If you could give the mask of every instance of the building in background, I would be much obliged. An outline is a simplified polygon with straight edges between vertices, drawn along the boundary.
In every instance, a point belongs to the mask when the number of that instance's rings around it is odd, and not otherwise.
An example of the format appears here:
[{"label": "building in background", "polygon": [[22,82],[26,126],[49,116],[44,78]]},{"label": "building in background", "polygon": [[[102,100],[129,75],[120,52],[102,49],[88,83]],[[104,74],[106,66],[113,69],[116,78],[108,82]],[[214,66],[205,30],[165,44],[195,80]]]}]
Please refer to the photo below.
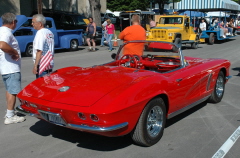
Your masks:
[{"label": "building in background", "polygon": [[[67,11],[82,14],[88,17],[91,15],[89,0],[41,0],[42,2],[42,9],[52,9],[54,10]],[[0,16],[6,12],[11,12],[16,14],[17,15],[23,15],[30,16],[32,12],[38,8],[38,0],[1,0],[0,3],[1,8],[0,9]],[[106,0],[100,0],[101,6],[101,12],[104,13],[106,12]]]}]

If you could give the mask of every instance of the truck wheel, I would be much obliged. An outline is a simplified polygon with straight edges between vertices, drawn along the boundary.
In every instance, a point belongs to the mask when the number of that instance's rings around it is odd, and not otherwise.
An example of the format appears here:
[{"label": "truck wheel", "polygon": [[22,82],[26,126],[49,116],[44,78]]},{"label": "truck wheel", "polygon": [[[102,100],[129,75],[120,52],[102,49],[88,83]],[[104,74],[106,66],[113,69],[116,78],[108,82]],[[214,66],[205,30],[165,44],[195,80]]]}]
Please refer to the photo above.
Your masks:
[{"label": "truck wheel", "polygon": [[87,46],[87,37],[83,35],[82,38],[82,40],[83,46]]},{"label": "truck wheel", "polygon": [[28,57],[32,57],[33,51],[33,44],[28,44],[25,51],[25,56]]},{"label": "truck wheel", "polygon": [[209,42],[208,40],[209,45],[213,45],[215,41],[215,37],[214,33],[210,33],[209,40]]},{"label": "truck wheel", "polygon": [[198,48],[198,44],[199,38],[197,35],[196,38],[195,42],[191,44],[191,48],[193,49],[197,49]]},{"label": "truck wheel", "polygon": [[[174,42],[174,44],[176,44],[180,49],[182,44],[181,42],[181,38],[177,37]],[[173,51],[178,51],[175,47]]]},{"label": "truck wheel", "polygon": [[74,39],[70,41],[70,50],[72,51],[76,51],[78,48],[78,41],[75,39]]},{"label": "truck wheel", "polygon": [[162,137],[165,126],[166,120],[166,109],[165,104],[162,98],[155,98],[148,103],[142,112],[142,113],[135,128],[131,134],[132,136],[133,141],[138,144],[144,146],[150,146],[156,144],[161,138]]},{"label": "truck wheel", "polygon": [[223,97],[225,89],[225,76],[223,72],[221,70],[218,75],[218,77],[216,81],[214,89],[211,95],[208,100],[208,102],[213,103],[217,103],[221,101]]}]

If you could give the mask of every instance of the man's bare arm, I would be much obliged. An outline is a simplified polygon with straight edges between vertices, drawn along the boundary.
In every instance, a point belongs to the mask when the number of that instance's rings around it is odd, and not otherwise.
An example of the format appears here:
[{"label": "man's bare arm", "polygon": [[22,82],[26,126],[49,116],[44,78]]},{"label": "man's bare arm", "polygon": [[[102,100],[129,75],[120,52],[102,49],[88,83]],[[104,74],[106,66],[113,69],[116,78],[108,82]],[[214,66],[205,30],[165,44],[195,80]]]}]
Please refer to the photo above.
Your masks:
[{"label": "man's bare arm", "polygon": [[10,45],[3,41],[0,41],[0,49],[3,49],[1,50],[11,55],[18,55],[18,52],[10,46]]}]

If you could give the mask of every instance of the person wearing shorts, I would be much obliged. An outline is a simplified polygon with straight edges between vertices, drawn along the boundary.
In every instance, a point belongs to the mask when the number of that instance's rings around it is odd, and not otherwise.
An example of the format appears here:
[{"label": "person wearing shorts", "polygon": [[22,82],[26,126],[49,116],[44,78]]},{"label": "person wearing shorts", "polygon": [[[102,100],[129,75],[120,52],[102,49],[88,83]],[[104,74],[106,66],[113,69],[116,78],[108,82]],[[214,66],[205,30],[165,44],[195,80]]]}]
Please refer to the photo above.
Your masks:
[{"label": "person wearing shorts", "polygon": [[0,40],[0,73],[2,76],[3,82],[5,86],[6,90],[6,96],[7,110],[4,123],[7,124],[18,123],[22,122],[26,119],[24,118],[16,115],[14,109],[16,101],[16,96],[21,90],[21,74],[20,70],[21,66],[21,55],[18,43],[16,39],[13,35],[12,32],[16,27],[17,23],[16,16],[12,13],[6,13],[2,15],[2,27],[0,27],[0,35],[1,33]]},{"label": "person wearing shorts", "polygon": [[[88,18],[90,23],[88,24],[86,29],[87,35],[87,43],[89,47],[89,49],[87,50],[91,51],[95,51],[96,43],[95,44],[96,29],[96,24],[97,23],[93,22],[93,18],[91,17],[89,18]],[[91,47],[91,43],[92,41],[92,45]]]}]

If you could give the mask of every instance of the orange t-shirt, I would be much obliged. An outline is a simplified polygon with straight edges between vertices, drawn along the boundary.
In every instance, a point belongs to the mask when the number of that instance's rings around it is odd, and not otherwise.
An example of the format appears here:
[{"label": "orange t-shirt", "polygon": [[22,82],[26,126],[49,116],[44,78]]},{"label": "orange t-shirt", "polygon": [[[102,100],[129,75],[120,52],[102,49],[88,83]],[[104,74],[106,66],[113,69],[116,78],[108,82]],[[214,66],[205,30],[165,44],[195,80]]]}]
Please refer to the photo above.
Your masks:
[{"label": "orange t-shirt", "polygon": [[[124,42],[138,40],[146,40],[146,32],[144,28],[142,26],[138,25],[134,25],[127,27],[120,33],[119,38],[123,40]],[[124,47],[123,54],[134,54],[142,56],[144,47],[144,43],[130,43],[125,46]]]}]

